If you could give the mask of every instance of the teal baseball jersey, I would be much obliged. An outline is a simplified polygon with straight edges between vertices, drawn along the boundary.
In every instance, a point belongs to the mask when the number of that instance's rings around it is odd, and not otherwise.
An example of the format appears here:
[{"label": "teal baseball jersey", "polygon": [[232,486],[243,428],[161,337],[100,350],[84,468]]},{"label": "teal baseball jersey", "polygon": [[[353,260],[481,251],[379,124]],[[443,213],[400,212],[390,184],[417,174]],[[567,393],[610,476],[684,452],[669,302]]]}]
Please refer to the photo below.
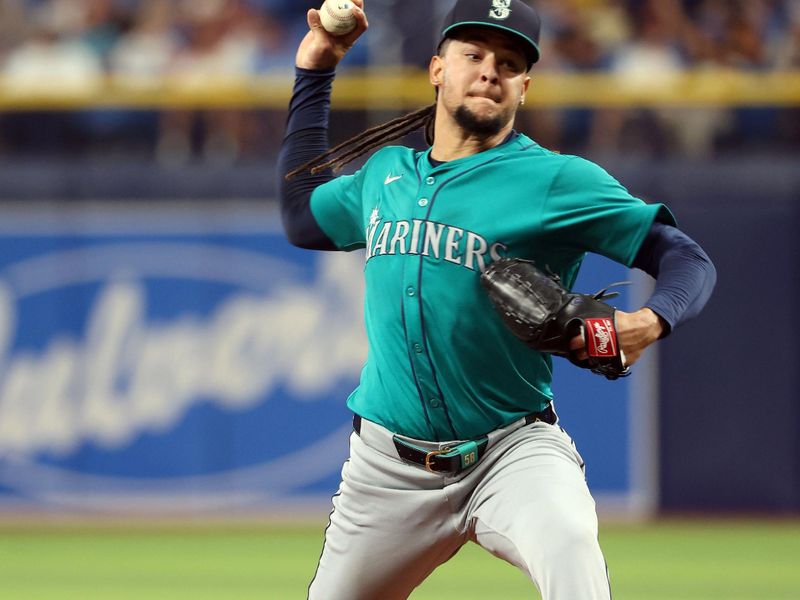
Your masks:
[{"label": "teal baseball jersey", "polygon": [[428,154],[404,147],[388,147],[376,152],[356,174],[338,177],[313,191],[311,209],[322,230],[342,250],[365,249],[365,322],[370,350],[358,386],[347,400],[350,410],[393,431],[414,438],[434,441],[472,439],[545,407],[551,402],[552,358],[529,348],[511,334],[493,308],[478,282],[481,270],[501,256],[525,257],[553,270],[571,288],[586,252],[593,252],[630,266],[655,218],[674,225],[674,218],[666,207],[637,199],[600,167],[584,159],[552,153],[521,134],[498,146],[471,156],[432,166]]}]

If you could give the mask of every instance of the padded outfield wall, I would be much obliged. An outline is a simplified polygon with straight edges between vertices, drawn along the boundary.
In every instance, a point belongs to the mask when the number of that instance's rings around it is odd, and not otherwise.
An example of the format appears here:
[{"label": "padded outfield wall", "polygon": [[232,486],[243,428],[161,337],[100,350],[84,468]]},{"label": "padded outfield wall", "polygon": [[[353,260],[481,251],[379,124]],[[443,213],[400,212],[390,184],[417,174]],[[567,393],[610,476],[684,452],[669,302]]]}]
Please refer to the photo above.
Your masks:
[{"label": "padded outfield wall", "polygon": [[[8,509],[87,512],[92,514],[175,513],[245,514],[253,511],[326,510],[346,453],[351,417],[343,401],[356,384],[367,351],[361,321],[363,254],[315,253],[294,249],[284,241],[272,203],[229,203],[215,209],[207,203],[143,203],[33,204],[3,211],[0,228],[0,336],[3,350],[0,377],[0,503]],[[635,472],[629,438],[631,393],[649,371],[641,368],[638,377],[612,384],[573,369],[565,362],[557,366],[558,411],[589,463],[589,478],[599,499],[613,509],[640,512],[650,507]],[[590,290],[625,277],[624,269],[592,257],[591,275],[579,283]]]},{"label": "padded outfield wall", "polygon": [[[361,323],[361,255],[320,254],[293,249],[282,238],[273,204],[265,200],[241,202],[112,202],[6,205],[0,209],[0,502],[6,510],[78,511],[91,514],[248,514],[252,511],[325,511],[346,452],[350,416],[343,401],[356,383],[366,352]],[[683,227],[709,250],[719,269],[718,290],[701,319],[664,341],[631,379],[608,383],[558,360],[555,388],[559,415],[587,461],[587,477],[602,511],[644,516],[654,509],[791,511],[800,508],[800,467],[797,357],[792,310],[800,293],[798,242],[800,185],[795,165],[750,162],[726,164],[606,164],[636,195],[669,203]],[[619,267],[592,256],[576,287],[591,291],[629,275]],[[636,304],[647,292],[647,277],[639,277],[624,302]]]}]

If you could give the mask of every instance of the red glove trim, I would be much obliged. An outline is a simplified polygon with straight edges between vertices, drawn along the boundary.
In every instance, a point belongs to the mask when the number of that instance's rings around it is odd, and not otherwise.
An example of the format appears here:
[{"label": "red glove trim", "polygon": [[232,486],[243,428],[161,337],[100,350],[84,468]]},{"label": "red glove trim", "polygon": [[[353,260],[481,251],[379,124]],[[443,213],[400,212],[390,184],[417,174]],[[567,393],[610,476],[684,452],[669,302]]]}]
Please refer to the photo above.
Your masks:
[{"label": "red glove trim", "polygon": [[618,355],[617,337],[615,326],[613,319],[607,318],[590,318],[585,320],[585,333],[587,354],[592,357],[608,358],[613,357]]}]

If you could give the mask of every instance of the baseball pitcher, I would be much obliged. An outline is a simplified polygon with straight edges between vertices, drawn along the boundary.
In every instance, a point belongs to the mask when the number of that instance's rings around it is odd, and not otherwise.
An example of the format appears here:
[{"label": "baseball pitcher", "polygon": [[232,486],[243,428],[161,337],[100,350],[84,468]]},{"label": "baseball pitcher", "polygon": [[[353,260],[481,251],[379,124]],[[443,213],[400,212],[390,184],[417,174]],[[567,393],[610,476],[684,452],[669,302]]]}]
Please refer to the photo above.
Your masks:
[{"label": "baseball pitcher", "polygon": [[[554,153],[513,128],[515,116],[531,85],[529,73],[540,56],[540,18],[535,10],[520,0],[457,0],[445,19],[428,71],[436,103],[372,129],[329,150],[327,134],[331,90],[338,62],[368,28],[364,0],[353,0],[354,30],[341,36],[326,32],[315,9],[308,12],[309,30],[296,55],[296,77],[279,164],[281,213],[289,241],[303,248],[334,251],[364,250],[366,289],[364,311],[370,351],[358,386],[346,401],[354,416],[354,429],[309,598],[329,600],[402,599],[470,540],[519,568],[532,580],[545,600],[608,600],[611,596],[605,561],[599,545],[595,506],[585,481],[583,460],[570,437],[558,424],[551,388],[552,360],[559,355],[611,379],[626,375],[647,347],[701,311],[715,283],[715,268],[700,246],[679,230],[667,207],[638,200],[603,169],[582,158]],[[570,292],[586,252],[600,254],[656,277],[655,291],[644,307],[630,314],[610,307],[607,295],[589,296]],[[424,151],[385,143],[422,129],[431,147]],[[352,175],[334,175],[345,163],[371,152],[366,164]]]}]

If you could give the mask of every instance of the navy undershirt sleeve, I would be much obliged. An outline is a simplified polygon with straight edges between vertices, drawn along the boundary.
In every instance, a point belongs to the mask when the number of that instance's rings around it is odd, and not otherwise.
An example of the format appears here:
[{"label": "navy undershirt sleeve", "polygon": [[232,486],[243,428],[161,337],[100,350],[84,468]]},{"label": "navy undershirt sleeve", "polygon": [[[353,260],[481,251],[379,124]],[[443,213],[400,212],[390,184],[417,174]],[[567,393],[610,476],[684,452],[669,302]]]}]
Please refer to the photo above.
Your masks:
[{"label": "navy undershirt sleeve", "polygon": [[334,70],[317,71],[296,68],[296,77],[287,122],[286,131],[277,162],[278,197],[282,220],[287,237],[292,244],[304,248],[322,250],[337,250],[336,246],[322,230],[314,217],[310,207],[310,199],[314,189],[332,179],[332,172],[327,170],[314,175],[306,171],[287,181],[284,176],[328,149],[328,130],[331,88],[335,74]]},{"label": "navy undershirt sleeve", "polygon": [[709,298],[716,282],[716,269],[708,256],[697,243],[679,229],[656,221],[648,233],[632,265],[646,272],[656,279],[655,291],[645,305],[664,319],[668,328],[664,335],[699,314]]}]

